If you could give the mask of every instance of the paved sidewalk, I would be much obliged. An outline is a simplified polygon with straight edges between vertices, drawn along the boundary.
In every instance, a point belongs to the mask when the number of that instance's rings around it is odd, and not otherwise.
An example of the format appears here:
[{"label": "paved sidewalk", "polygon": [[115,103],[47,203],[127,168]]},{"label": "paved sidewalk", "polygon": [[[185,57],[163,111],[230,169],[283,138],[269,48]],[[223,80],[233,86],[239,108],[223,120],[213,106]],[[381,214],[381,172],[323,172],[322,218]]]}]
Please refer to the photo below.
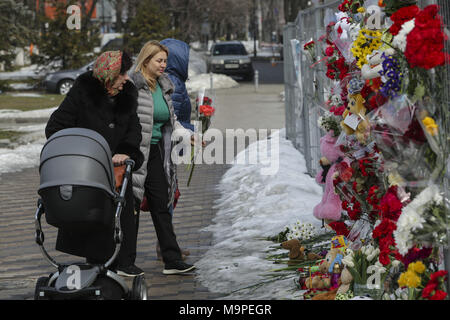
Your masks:
[{"label": "paved sidewalk", "polygon": [[[0,299],[11,299],[20,300],[33,298],[36,279],[55,271],[43,257],[38,247],[34,241],[34,214],[36,210],[37,190],[39,183],[39,177],[37,168],[33,168],[14,173],[0,175],[0,200],[2,212],[0,218]],[[181,196],[174,215],[174,225],[180,247],[190,250],[191,254],[186,261],[194,264],[210,246],[211,234],[207,232],[200,232],[200,229],[211,224],[211,220],[214,215],[213,202],[219,196],[215,188],[226,169],[227,165],[197,165],[189,188],[186,187],[188,173],[183,165],[178,168],[179,179]],[[138,242],[138,255],[136,264],[144,270],[148,287],[149,299],[169,299],[173,300],[182,299],[204,300],[220,298],[210,292],[195,281],[195,272],[188,275],[173,275],[167,276],[162,274],[163,264],[156,258],[156,237],[151,218],[148,213],[143,213],[140,218],[140,226]],[[82,259],[54,251],[56,235],[56,228],[47,225],[43,216],[43,227],[45,234],[45,247],[58,262],[71,262],[82,261]]]},{"label": "paved sidewalk", "polygon": [[[0,175],[0,299],[33,299],[36,279],[55,271],[44,258],[34,240],[34,217],[38,195],[39,176],[37,167],[17,172]],[[229,165],[212,164],[214,165],[197,165],[189,188],[186,187],[188,175],[184,165],[178,167],[178,174],[181,196],[174,214],[174,227],[180,247],[191,251],[186,262],[195,264],[211,245],[212,234],[199,230],[211,224],[216,212],[213,206],[214,202],[220,195],[215,189]],[[216,113],[211,126],[224,132],[226,128],[259,129],[276,129],[284,127],[284,103],[280,101],[279,94],[283,89],[283,85],[261,85],[257,93],[251,84],[243,84],[238,88],[216,90],[214,94]],[[142,213],[140,219],[140,223],[136,264],[145,271],[149,299],[188,299],[199,300],[220,299],[219,295],[210,292],[196,281],[195,272],[188,275],[175,275],[167,276],[162,274],[163,264],[156,258],[156,236],[149,213]],[[84,260],[58,252],[54,249],[57,229],[48,225],[42,217],[46,248],[56,261],[67,263],[78,262]]]}]

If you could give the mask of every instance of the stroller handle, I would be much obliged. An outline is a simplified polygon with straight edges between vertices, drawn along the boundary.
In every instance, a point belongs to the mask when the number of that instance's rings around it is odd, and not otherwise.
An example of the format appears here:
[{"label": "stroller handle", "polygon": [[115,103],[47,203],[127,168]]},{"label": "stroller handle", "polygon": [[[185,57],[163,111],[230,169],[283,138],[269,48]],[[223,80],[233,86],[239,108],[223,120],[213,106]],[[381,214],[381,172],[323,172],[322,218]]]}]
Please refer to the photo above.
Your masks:
[{"label": "stroller handle", "polygon": [[121,214],[122,210],[125,205],[125,195],[128,183],[131,176],[131,172],[136,162],[130,158],[125,160],[126,167],[124,177],[120,191],[118,197],[117,206],[115,216],[114,241],[116,245],[114,252],[112,256],[104,265],[105,268],[108,268],[113,262],[116,258],[120,250],[121,245],[123,238],[123,234],[121,226]]},{"label": "stroller handle", "polygon": [[125,165],[127,166],[131,166],[130,170],[131,168],[131,170],[133,169],[135,165],[135,161],[130,158],[129,158],[125,160]]}]

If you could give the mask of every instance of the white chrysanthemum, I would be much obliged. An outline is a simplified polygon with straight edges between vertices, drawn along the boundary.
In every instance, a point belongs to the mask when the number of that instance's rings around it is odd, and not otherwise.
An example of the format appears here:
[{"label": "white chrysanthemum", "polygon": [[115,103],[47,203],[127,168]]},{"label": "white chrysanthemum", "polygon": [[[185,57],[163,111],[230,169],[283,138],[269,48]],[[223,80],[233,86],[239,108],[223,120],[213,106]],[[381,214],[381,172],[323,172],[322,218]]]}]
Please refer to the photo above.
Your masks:
[{"label": "white chrysanthemum", "polygon": [[413,244],[413,237],[411,232],[422,229],[423,225],[426,221],[422,215],[428,204],[432,201],[438,200],[442,201],[442,197],[439,188],[435,185],[431,185],[425,189],[410,203],[402,209],[402,213],[397,222],[397,228],[393,234],[400,254],[406,254]]},{"label": "white chrysanthemum", "polygon": [[392,46],[399,49],[403,52],[405,52],[407,43],[407,35],[414,29],[415,25],[415,19],[411,19],[413,20],[408,21],[403,24],[401,29],[399,33],[394,37],[392,42]]}]

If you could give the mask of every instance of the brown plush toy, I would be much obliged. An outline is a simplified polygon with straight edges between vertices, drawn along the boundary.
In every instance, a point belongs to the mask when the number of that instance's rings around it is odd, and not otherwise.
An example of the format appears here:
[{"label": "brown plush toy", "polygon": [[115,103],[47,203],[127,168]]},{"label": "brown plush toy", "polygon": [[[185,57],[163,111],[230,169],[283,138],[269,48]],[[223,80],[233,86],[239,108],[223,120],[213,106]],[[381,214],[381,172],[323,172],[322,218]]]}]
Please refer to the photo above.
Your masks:
[{"label": "brown plush toy", "polygon": [[[344,120],[341,122],[341,126],[347,135],[351,135],[354,134],[359,142],[363,144],[366,142],[368,134],[369,124],[366,115],[366,109],[364,106],[365,101],[361,94],[357,93],[358,94],[349,94],[349,100],[348,105],[342,116]],[[347,121],[350,119],[350,117],[354,117],[354,127],[349,126]],[[345,119],[348,117],[349,119]]]},{"label": "brown plush toy", "polygon": [[322,257],[314,253],[308,253],[305,258],[305,248],[303,247],[298,239],[292,239],[281,243],[281,248],[289,250],[289,259],[292,260],[299,261],[303,261],[307,260],[312,261],[322,259]]},{"label": "brown plush toy", "polygon": [[329,277],[314,276],[314,277],[306,279],[305,284],[306,288],[310,289],[314,288],[315,289],[322,289],[329,288],[331,284],[330,279]]},{"label": "brown plush toy", "polygon": [[345,267],[341,273],[340,282],[341,283],[338,289],[337,293],[345,293],[348,291],[353,280],[353,277],[347,267]]},{"label": "brown plush toy", "polygon": [[339,290],[336,287],[335,289],[322,293],[316,295],[310,300],[335,300],[337,290]]},{"label": "brown plush toy", "polygon": [[[324,274],[328,273],[329,275],[333,272],[339,272],[340,274],[341,268],[340,270],[342,264],[340,262],[342,258],[342,252],[339,248],[334,248],[329,250],[325,259],[319,266],[319,271]],[[306,281],[305,284],[307,288],[318,288],[316,289],[329,288],[330,286],[330,278],[323,278],[316,276],[310,281]],[[334,300],[338,288],[334,289],[314,296],[313,300]],[[321,281],[326,281],[327,286],[322,286]],[[307,286],[311,283],[312,287]],[[335,270],[336,266],[339,270]],[[319,284],[319,287],[316,287],[317,284]]]}]

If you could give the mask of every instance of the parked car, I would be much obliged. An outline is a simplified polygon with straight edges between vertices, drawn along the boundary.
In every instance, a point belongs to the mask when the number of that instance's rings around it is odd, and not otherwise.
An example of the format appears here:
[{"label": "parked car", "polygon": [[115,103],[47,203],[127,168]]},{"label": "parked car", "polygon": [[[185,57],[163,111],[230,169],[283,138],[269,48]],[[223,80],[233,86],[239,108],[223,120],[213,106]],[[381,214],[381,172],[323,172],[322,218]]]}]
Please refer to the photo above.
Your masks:
[{"label": "parked car", "polygon": [[239,41],[227,41],[225,42],[220,42],[213,45],[211,49],[210,58],[208,62],[208,72],[230,75],[231,76],[242,76],[244,80],[251,81],[254,75],[254,71],[251,60],[243,44]]},{"label": "parked car", "polygon": [[43,86],[47,91],[52,92],[58,93],[64,95],[68,93],[72,86],[76,78],[81,74],[88,71],[92,70],[95,60],[94,60],[80,68],[75,70],[64,70],[56,72],[48,73],[45,78],[43,82]]}]

